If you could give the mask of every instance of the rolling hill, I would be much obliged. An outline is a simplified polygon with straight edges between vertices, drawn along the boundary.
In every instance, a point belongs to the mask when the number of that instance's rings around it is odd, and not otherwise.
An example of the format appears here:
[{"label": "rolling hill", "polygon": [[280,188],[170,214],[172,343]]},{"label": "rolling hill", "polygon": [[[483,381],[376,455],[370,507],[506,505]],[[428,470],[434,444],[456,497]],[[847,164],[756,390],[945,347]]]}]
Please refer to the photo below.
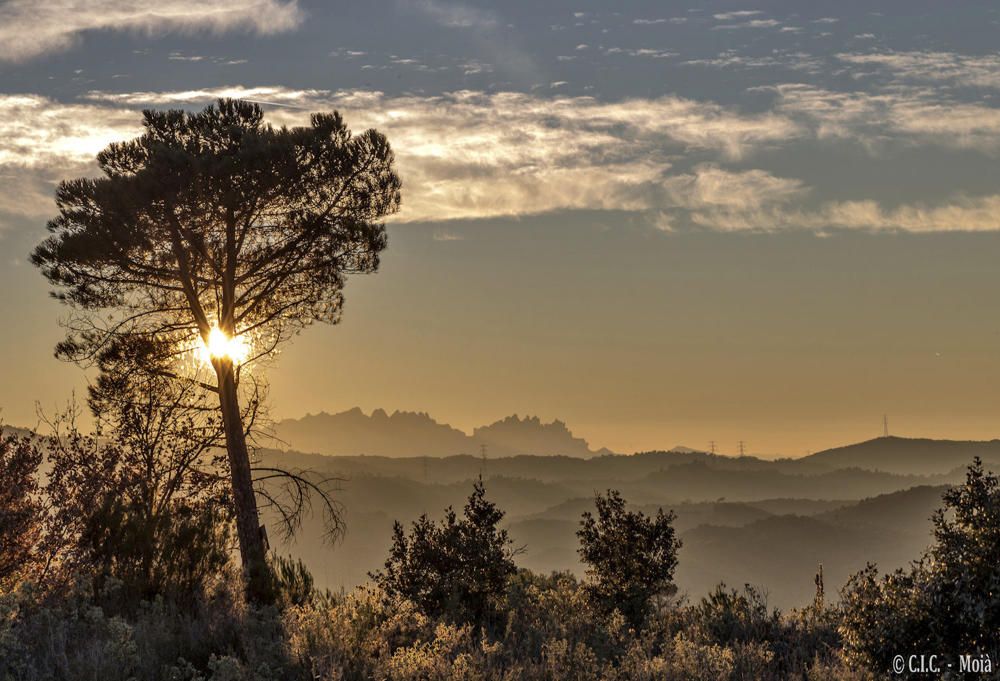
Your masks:
[{"label": "rolling hill", "polygon": [[995,467],[1000,466],[1000,440],[980,441],[960,441],[905,438],[890,436],[818,452],[795,461],[803,467],[842,468],[853,467],[899,474],[916,475],[939,475],[948,473],[965,466],[976,456]]}]

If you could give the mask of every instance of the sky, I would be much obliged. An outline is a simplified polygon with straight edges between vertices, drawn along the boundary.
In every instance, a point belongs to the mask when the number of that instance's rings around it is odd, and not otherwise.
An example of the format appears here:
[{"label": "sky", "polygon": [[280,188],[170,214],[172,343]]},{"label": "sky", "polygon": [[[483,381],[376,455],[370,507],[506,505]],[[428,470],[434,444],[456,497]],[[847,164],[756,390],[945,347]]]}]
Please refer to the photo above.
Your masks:
[{"label": "sky", "polygon": [[880,435],[885,414],[893,435],[970,439],[1000,437],[1000,185],[1000,6],[981,2],[884,1],[728,2],[371,0],[367,2],[294,0],[0,0],[0,354],[0,420],[34,426],[38,407],[50,413],[86,388],[86,372],[52,358],[67,311],[48,297],[47,283],[26,260],[54,213],[53,190],[58,180],[95,174],[94,155],[109,142],[138,135],[142,108],[201,109],[223,95],[256,100],[275,124],[302,125],[313,111],[340,110],[354,131],[375,127],[389,136],[403,182],[403,209],[388,222],[389,244],[379,274],[349,279],[342,323],[308,329],[285,348],[269,374],[271,414],[277,418],[360,407],[424,411],[465,431],[513,413],[561,419],[594,446],[626,452],[684,445],[733,453],[742,439],[749,453],[793,456]]}]

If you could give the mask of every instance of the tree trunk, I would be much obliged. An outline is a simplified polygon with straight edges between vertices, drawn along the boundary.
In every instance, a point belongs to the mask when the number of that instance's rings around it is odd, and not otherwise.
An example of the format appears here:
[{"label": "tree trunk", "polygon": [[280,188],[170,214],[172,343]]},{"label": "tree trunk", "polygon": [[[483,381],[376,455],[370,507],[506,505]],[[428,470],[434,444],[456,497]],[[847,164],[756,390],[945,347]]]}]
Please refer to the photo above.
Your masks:
[{"label": "tree trunk", "polygon": [[231,478],[231,483],[239,544],[248,597],[251,602],[266,603],[273,599],[264,543],[253,485],[249,454],[239,404],[233,362],[227,358],[220,358],[215,360],[221,409],[222,413]]}]

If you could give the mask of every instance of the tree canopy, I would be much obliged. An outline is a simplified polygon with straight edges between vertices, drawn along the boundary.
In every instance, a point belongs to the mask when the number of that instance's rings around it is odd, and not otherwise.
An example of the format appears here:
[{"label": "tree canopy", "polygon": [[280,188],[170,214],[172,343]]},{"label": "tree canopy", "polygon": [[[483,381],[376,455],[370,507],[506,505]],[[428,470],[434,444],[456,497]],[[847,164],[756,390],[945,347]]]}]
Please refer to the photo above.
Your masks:
[{"label": "tree canopy", "polygon": [[393,154],[385,137],[372,129],[353,136],[338,113],[312,115],[309,127],[276,128],[266,123],[260,106],[237,100],[223,100],[199,113],[179,111],[145,111],[143,135],[133,140],[111,144],[96,157],[103,176],[62,182],[55,193],[59,215],[47,225],[52,235],[36,249],[31,259],[58,288],[57,298],[84,310],[111,310],[116,313],[110,325],[93,314],[74,321],[69,339],[58,347],[62,357],[90,359],[116,335],[131,333],[171,337],[183,345],[217,324],[230,336],[253,334],[255,353],[269,352],[286,333],[314,321],[336,322],[339,318],[345,274],[375,271],[387,238],[380,220],[398,210],[401,184],[393,168]]}]

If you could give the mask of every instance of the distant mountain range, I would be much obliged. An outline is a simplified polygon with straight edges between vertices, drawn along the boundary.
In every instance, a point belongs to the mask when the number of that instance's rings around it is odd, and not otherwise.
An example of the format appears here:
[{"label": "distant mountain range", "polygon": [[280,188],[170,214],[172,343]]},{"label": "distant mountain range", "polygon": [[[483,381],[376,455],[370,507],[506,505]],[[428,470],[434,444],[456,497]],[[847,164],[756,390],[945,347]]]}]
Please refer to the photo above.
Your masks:
[{"label": "distant mountain range", "polygon": [[[428,457],[451,457],[463,455],[478,459],[484,444],[495,471],[512,474],[499,459],[528,455],[592,459],[584,468],[557,461],[537,462],[538,466],[522,461],[508,463],[511,469],[553,468],[561,470],[568,466],[581,476],[603,477],[621,464],[605,458],[613,453],[605,448],[594,450],[587,441],[574,435],[564,422],[557,420],[545,424],[538,417],[514,415],[474,429],[471,435],[421,412],[375,410],[368,416],[359,407],[335,414],[321,413],[279,422],[274,429],[278,449],[335,456]],[[975,455],[994,465],[1000,463],[1000,440],[966,441],[882,437],[826,450],[802,458],[767,460],[751,456],[739,457],[719,456],[685,447],[634,454],[629,466],[630,471],[648,473],[679,463],[704,463],[718,469],[745,471],[765,470],[793,475],[808,475],[851,468],[902,475],[945,476],[965,467]],[[530,470],[539,478],[548,477],[540,470]],[[468,467],[479,465],[470,461]]]},{"label": "distant mountain range", "polygon": [[606,449],[594,451],[584,439],[575,437],[563,421],[542,422],[538,417],[514,415],[474,429],[472,435],[435,420],[428,413],[399,411],[390,413],[377,408],[368,416],[359,407],[335,414],[323,413],[281,421],[275,425],[274,434],[282,448],[331,455],[369,455],[393,457],[474,455],[478,457],[484,444],[490,457],[519,455],[523,454],[586,457],[613,453]]}]

